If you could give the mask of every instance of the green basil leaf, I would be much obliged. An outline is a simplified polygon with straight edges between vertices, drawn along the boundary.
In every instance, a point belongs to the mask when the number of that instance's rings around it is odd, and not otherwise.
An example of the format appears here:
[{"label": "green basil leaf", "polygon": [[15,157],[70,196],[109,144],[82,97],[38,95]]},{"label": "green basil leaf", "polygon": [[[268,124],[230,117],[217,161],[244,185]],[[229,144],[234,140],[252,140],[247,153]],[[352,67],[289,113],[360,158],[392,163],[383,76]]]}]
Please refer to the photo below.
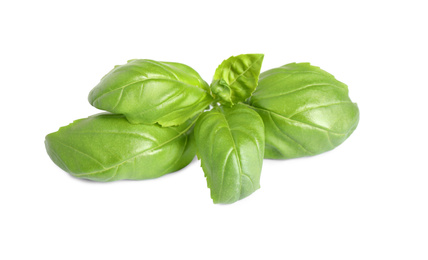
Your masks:
[{"label": "green basil leaf", "polygon": [[98,181],[111,181],[123,179],[147,179],[159,177],[165,174],[179,170],[189,164],[195,155],[196,151],[191,134],[193,122],[189,121],[177,127],[162,127],[158,125],[147,125],[143,124],[135,125],[129,123],[123,115],[111,114],[100,114],[83,119],[76,120],[71,124],[61,128],[57,131],[46,136],[45,144],[48,153],[54,163],[67,172],[76,177]]},{"label": "green basil leaf", "polygon": [[101,79],[100,83],[91,91],[88,98],[90,103],[97,108],[114,113],[125,115],[128,120],[134,124],[142,123],[147,124],[151,124],[158,123],[163,126],[170,126],[182,124],[188,119],[194,116],[205,109],[212,101],[208,84],[201,78],[197,72],[190,67],[183,64],[170,62],[161,62],[150,60],[130,60],[127,64],[123,65],[117,66]]},{"label": "green basil leaf", "polygon": [[357,126],[359,119],[359,110],[357,105],[351,101],[348,95],[348,87],[328,73],[308,63],[293,63],[261,73],[259,84],[249,101],[250,105],[260,114],[264,122],[266,142],[265,158],[284,159],[315,155],[335,148],[347,139]]},{"label": "green basil leaf", "polygon": [[208,186],[211,190],[211,197],[215,203],[232,203],[248,196],[260,187],[260,177],[264,153],[264,135],[263,122],[258,114],[244,105],[238,104],[231,108],[223,107],[217,107],[210,111],[203,113],[196,123],[194,133],[199,158],[207,180]]},{"label": "green basil leaf", "polygon": [[240,102],[242,102],[249,98],[257,86],[257,84],[261,68],[264,55],[262,54],[242,54],[244,55],[233,56],[222,62],[217,68],[210,87],[212,96],[221,103],[230,106]]}]

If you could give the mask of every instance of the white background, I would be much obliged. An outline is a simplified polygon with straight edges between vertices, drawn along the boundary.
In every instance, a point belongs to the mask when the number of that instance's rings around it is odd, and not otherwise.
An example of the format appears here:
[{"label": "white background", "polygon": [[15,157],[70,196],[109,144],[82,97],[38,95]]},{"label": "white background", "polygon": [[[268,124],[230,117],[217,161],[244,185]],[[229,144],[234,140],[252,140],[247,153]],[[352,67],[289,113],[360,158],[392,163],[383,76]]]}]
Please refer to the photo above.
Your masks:
[{"label": "white background", "polygon": [[[428,73],[427,8],[419,1],[181,1],[2,1],[0,5],[1,140],[0,201],[0,259],[327,259],[428,259],[428,166],[427,115]],[[262,71],[292,62],[310,62],[326,70],[348,85],[351,99],[359,104],[361,116],[359,126],[351,137],[335,150],[315,157],[283,161],[264,160],[261,183],[262,188],[246,199],[228,206],[212,204],[199,162],[194,161],[184,170],[153,180],[100,183],[79,180],[62,171],[49,158],[44,149],[44,136],[73,121],[100,112],[87,102],[87,94],[113,66],[137,58],[179,62],[192,66],[209,83],[218,64],[230,56],[244,53],[265,53]]]}]

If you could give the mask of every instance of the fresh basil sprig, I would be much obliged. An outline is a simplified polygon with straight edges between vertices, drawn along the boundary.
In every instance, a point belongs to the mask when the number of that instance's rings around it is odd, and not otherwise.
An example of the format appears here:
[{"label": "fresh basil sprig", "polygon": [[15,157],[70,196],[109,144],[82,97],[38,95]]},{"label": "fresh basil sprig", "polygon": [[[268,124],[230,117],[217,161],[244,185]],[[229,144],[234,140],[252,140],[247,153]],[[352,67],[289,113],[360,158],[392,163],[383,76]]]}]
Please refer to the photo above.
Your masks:
[{"label": "fresh basil sprig", "polygon": [[132,60],[111,70],[89,94],[89,101],[93,106],[113,113],[101,114],[78,120],[54,133],[47,135],[45,141],[47,152],[55,164],[75,177],[105,182],[123,179],[151,179],[178,170],[189,164],[196,154],[200,160],[214,203],[233,203],[250,195],[259,188],[263,158],[287,159],[315,155],[335,148],[349,137],[359,123],[359,110],[357,105],[350,100],[347,86],[328,73],[308,63],[292,63],[260,74],[264,54],[243,54],[224,60],[216,70],[210,87],[191,67],[179,63],[148,60]]}]

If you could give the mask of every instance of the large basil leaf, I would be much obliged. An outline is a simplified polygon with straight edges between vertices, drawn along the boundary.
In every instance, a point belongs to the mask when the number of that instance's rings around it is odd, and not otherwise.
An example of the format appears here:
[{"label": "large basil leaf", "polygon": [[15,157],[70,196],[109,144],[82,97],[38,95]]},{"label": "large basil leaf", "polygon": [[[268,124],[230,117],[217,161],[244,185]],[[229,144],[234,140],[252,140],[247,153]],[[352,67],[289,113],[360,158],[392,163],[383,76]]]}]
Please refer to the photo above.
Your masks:
[{"label": "large basil leaf", "polygon": [[263,122],[258,114],[244,105],[238,104],[231,108],[223,107],[217,107],[210,111],[203,113],[196,123],[194,132],[196,143],[198,156],[201,160],[201,164],[207,179],[208,186],[211,190],[211,197],[215,203],[232,203],[249,195],[260,187],[260,177],[264,152],[264,135]]},{"label": "large basil leaf", "polygon": [[231,106],[239,102],[242,102],[249,98],[257,86],[257,84],[261,68],[264,55],[262,54],[241,54],[243,55],[233,56],[228,59],[223,61],[216,70],[213,80],[210,86],[213,97],[223,104]]},{"label": "large basil leaf", "polygon": [[189,121],[177,127],[162,127],[158,125],[147,125],[143,124],[135,125],[129,123],[123,115],[109,114],[101,114],[78,120],[71,124],[61,128],[57,131],[46,136],[45,144],[48,153],[52,160],[61,168],[76,177],[98,181],[111,181],[123,179],[146,179],[155,178],[180,169],[186,166],[194,158],[196,150],[190,135],[193,123]]},{"label": "large basil leaf", "polygon": [[183,64],[170,62],[161,62],[150,60],[130,60],[127,64],[123,65],[117,66],[101,79],[100,83],[91,91],[88,98],[90,103],[96,107],[113,113],[124,114],[129,121],[135,124],[140,123],[151,124],[158,123],[164,126],[178,125],[202,111],[212,102],[208,85],[199,75],[195,70]]},{"label": "large basil leaf", "polygon": [[250,105],[260,114],[264,121],[266,142],[265,158],[283,159],[314,155],[333,149],[347,139],[357,126],[359,119],[359,110],[356,104],[351,101],[348,95],[348,89],[346,85],[336,79],[330,74],[308,63],[292,63],[262,73],[256,90],[249,101]]}]

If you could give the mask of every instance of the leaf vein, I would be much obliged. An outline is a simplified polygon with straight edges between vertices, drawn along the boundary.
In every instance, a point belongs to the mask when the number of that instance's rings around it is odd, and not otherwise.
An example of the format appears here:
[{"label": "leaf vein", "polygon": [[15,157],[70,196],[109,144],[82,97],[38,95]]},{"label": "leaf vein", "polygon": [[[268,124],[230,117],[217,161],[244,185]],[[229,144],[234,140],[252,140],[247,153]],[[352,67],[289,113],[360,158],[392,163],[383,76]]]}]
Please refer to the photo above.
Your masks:
[{"label": "leaf vein", "polygon": [[56,142],[62,145],[79,153],[82,154],[96,162],[105,169],[107,168],[98,160],[88,154],[77,149],[60,141],[56,140],[53,142]]},{"label": "leaf vein", "polygon": [[299,142],[290,136],[279,127],[274,119],[273,120],[272,114],[269,113],[269,115],[271,119],[271,120],[274,124],[275,126],[280,132],[291,140],[304,150],[306,152],[311,155],[314,154],[311,152],[306,148]]},{"label": "leaf vein", "polygon": [[287,92],[275,95],[265,96],[261,96],[258,98],[265,99],[266,99],[278,97],[285,96],[299,91],[313,87],[322,86],[329,86],[341,89],[342,90],[346,90],[338,86],[332,84],[326,83],[319,83],[317,84],[312,84],[306,85],[303,87]]},{"label": "leaf vein", "polygon": [[232,142],[233,147],[233,151],[235,152],[238,163],[239,177],[239,190],[241,193],[242,187],[242,176],[240,175],[243,175],[241,160],[240,159],[236,145],[235,140],[232,133],[231,128],[228,121],[227,120],[226,116],[222,113],[220,113],[223,117],[227,126],[227,127],[229,131],[228,131],[230,135]]},{"label": "leaf vein", "polygon": [[302,124],[306,125],[313,128],[317,129],[321,131],[325,131],[330,133],[331,134],[342,136],[347,134],[345,133],[340,133],[334,132],[328,129],[326,129],[322,127],[315,124],[307,123],[309,122],[304,122],[292,119],[282,115],[275,112],[252,105],[244,104],[245,105],[249,107],[256,108],[254,109],[264,111],[267,113],[271,113],[286,120]]},{"label": "leaf vein", "polygon": [[320,108],[332,106],[336,105],[345,104],[354,104],[350,101],[340,101],[342,102],[337,102],[324,105],[317,106],[315,107],[311,107],[307,109],[305,109],[301,111],[296,112],[289,116],[290,120],[291,119],[295,116],[302,113],[312,110]]}]

